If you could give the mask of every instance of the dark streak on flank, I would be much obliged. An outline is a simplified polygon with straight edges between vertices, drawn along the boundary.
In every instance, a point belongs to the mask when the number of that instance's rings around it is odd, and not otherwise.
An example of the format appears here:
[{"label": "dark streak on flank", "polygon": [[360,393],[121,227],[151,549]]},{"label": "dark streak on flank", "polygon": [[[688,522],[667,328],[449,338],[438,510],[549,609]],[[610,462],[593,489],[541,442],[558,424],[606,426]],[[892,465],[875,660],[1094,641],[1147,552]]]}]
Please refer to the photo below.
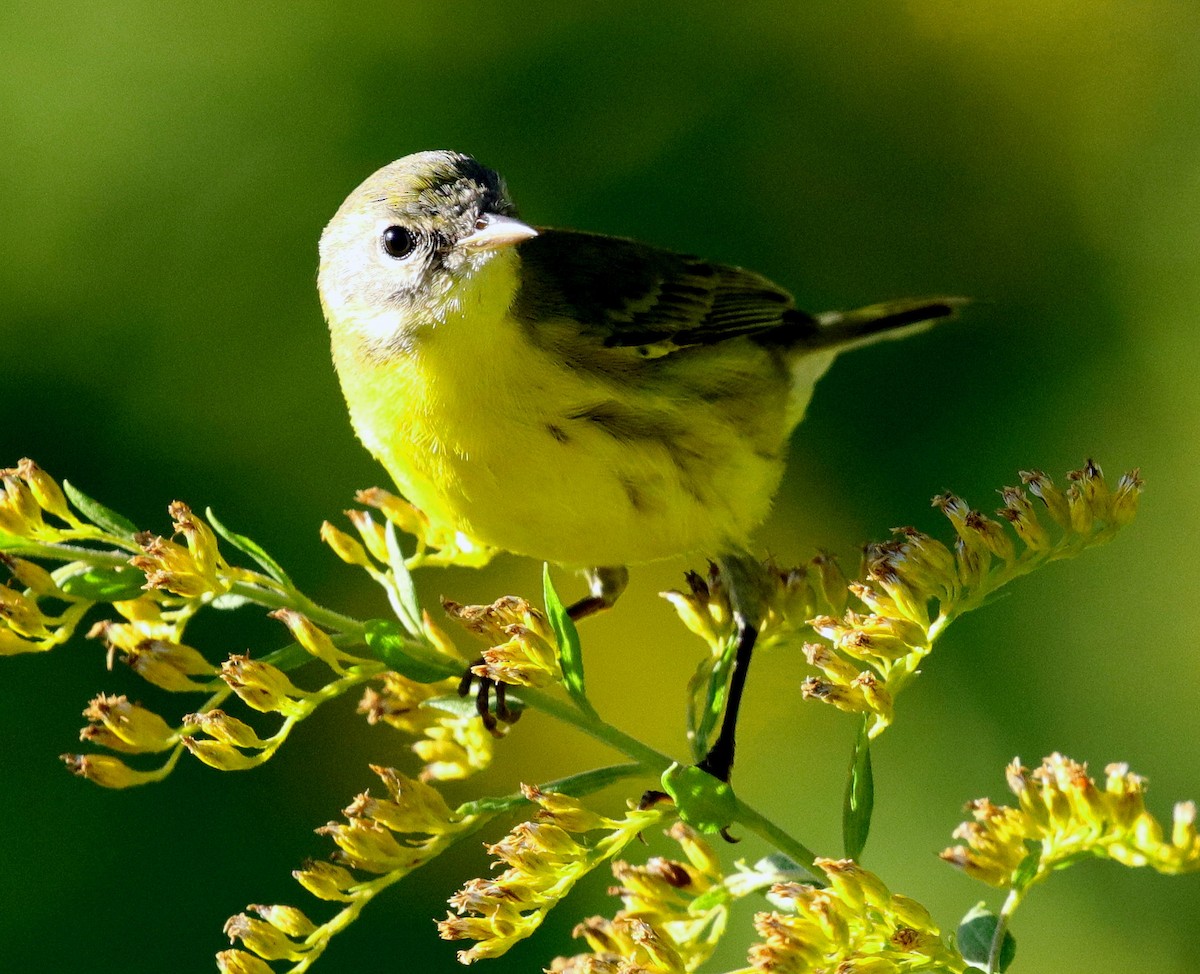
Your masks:
[{"label": "dark streak on flank", "polygon": [[569,415],[568,419],[588,421],[616,439],[625,441],[658,440],[666,441],[677,435],[679,431],[673,428],[674,424],[664,425],[662,414],[642,414],[611,400],[606,400],[582,408]]},{"label": "dark streak on flank", "polygon": [[636,482],[632,478],[626,477],[621,477],[620,481],[621,485],[625,492],[631,507],[636,511],[645,513],[648,508],[647,500]]},{"label": "dark streak on flank", "polygon": [[559,444],[565,444],[571,441],[570,435],[561,427],[552,423],[547,423],[545,429]]}]

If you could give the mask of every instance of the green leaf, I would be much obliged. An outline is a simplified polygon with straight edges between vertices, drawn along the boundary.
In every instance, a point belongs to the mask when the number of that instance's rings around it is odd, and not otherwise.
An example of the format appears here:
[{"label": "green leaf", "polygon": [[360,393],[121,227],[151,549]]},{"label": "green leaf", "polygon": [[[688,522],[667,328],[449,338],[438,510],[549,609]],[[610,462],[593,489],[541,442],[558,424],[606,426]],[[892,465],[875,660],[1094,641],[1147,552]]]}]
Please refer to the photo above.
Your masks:
[{"label": "green leaf", "polygon": [[253,599],[243,595],[232,593],[225,593],[216,597],[208,604],[211,608],[222,611],[229,611],[238,609],[250,604],[254,604]]},{"label": "green leaf", "polygon": [[146,577],[143,573],[131,567],[111,567],[91,566],[61,582],[59,586],[63,592],[75,598],[98,602],[111,602],[133,599],[145,594]]},{"label": "green leaf", "polygon": [[[455,695],[442,695],[421,701],[419,705],[420,709],[436,709],[453,715],[457,717],[473,717],[478,713],[476,700],[474,695],[463,696]],[[519,696],[510,693],[505,696],[505,703],[511,711],[518,712],[525,710],[525,703]]]},{"label": "green leaf", "polygon": [[[599,790],[611,784],[639,774],[643,769],[641,764],[627,763],[599,768],[543,783],[538,786],[543,792],[554,792],[575,797],[580,797]],[[496,813],[531,804],[521,793],[504,796],[487,797],[465,803],[456,810],[458,814]]]},{"label": "green leaf", "polygon": [[27,540],[0,530],[0,551],[23,548],[29,544]]},{"label": "green leaf", "polygon": [[594,712],[586,694],[581,644],[577,628],[563,604],[553,584],[548,563],[545,563],[543,573],[543,586],[544,602],[549,620],[555,634],[565,685],[571,697],[582,708],[589,712]]},{"label": "green leaf", "polygon": [[[1000,918],[988,909],[985,903],[980,902],[965,915],[958,929],[957,936],[957,947],[963,958],[974,967],[986,970],[993,941]],[[1015,956],[1016,948],[1015,938],[1005,929],[996,972],[1003,972],[1010,966]]]},{"label": "green leaf", "polygon": [[73,506],[89,521],[112,534],[125,538],[132,538],[138,529],[133,522],[88,496],[64,479],[62,487]]},{"label": "green leaf", "polygon": [[869,733],[870,717],[864,714],[855,743],[843,800],[842,829],[844,856],[858,861],[867,842],[871,824],[874,796]]},{"label": "green leaf", "polygon": [[390,567],[392,571],[392,584],[389,588],[389,599],[398,617],[410,634],[418,638],[423,638],[422,613],[412,577],[407,567],[400,545],[395,524],[389,521],[385,530],[385,540]]},{"label": "green leaf", "polygon": [[429,684],[457,675],[454,662],[410,638],[398,623],[392,620],[367,620],[364,626],[366,643],[376,657],[400,674],[419,683]]},{"label": "green leaf", "polygon": [[1026,855],[1018,866],[1014,873],[1012,883],[1013,887],[1019,890],[1026,888],[1037,876],[1041,862],[1041,857],[1043,849],[1042,845],[1039,841],[1032,839],[1025,839],[1023,843],[1026,850]]},{"label": "green leaf", "polygon": [[218,519],[209,506],[206,510],[206,517],[216,532],[227,542],[253,559],[271,578],[290,589],[296,589],[287,574],[274,558],[269,555],[258,543],[247,537],[229,530]]},{"label": "green leaf", "polygon": [[709,833],[721,831],[733,823],[736,816],[736,802],[731,786],[695,766],[686,766],[675,763],[664,772],[661,780],[663,788],[674,800],[683,821],[700,831]]},{"label": "green leaf", "polygon": [[314,657],[310,653],[297,643],[293,642],[274,650],[262,657],[262,661],[286,672],[297,668],[313,661]]},{"label": "green leaf", "polygon": [[[689,730],[694,758],[699,762],[708,752],[710,739],[719,722],[726,698],[729,672],[736,654],[737,638],[735,634],[727,641],[718,659],[708,658],[702,659],[688,685],[691,702],[689,709]],[[701,706],[696,706],[701,682],[704,686],[704,698]]]}]

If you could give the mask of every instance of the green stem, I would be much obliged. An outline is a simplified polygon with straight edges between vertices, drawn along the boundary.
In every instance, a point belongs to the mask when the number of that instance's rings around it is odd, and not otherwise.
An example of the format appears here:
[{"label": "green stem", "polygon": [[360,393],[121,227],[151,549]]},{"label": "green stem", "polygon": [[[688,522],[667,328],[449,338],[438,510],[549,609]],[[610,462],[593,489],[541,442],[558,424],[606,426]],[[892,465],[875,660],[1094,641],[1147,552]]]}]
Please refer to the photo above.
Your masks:
[{"label": "green stem", "polygon": [[659,776],[675,762],[671,757],[654,749],[606,722],[598,716],[583,712],[578,707],[544,691],[522,688],[519,695],[524,701],[549,715],[582,731],[592,737],[605,743],[641,764],[648,774]]},{"label": "green stem", "polygon": [[816,854],[753,808],[734,795],[734,799],[738,821],[767,841],[797,864],[803,867],[816,877],[815,862]]},{"label": "green stem", "polygon": [[987,974],[997,974],[1002,950],[1005,938],[1011,918],[1020,904],[1025,890],[1015,886],[1010,891],[998,916],[997,921],[989,951],[986,970]]},{"label": "green stem", "polygon": [[91,564],[118,567],[127,566],[131,555],[116,551],[107,551],[70,544],[29,541],[22,539],[20,544],[0,549],[6,553],[24,557],[34,557],[60,561],[84,561]]},{"label": "green stem", "polygon": [[[520,696],[526,703],[574,727],[610,746],[638,762],[645,774],[660,777],[675,761],[667,755],[652,748],[599,718],[584,713],[570,704],[542,691],[523,689]],[[798,864],[812,871],[816,854],[767,818],[735,795],[736,820],[761,837]]]},{"label": "green stem", "polygon": [[364,624],[358,620],[318,605],[298,591],[277,590],[272,587],[246,582],[234,582],[229,590],[231,594],[237,595],[269,608],[293,608],[300,611],[311,620],[319,625],[351,636],[357,639],[363,639]]}]

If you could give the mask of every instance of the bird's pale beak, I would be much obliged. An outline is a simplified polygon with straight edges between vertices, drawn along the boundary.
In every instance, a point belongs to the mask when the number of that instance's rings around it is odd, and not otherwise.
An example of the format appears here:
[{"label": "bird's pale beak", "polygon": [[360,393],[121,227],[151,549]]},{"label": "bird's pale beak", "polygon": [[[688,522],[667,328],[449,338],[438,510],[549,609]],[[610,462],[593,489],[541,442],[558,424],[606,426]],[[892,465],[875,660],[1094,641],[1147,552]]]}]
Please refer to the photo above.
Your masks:
[{"label": "bird's pale beak", "polygon": [[459,241],[460,246],[472,251],[488,251],[500,249],[515,245],[538,235],[538,230],[514,218],[497,214],[490,214],[483,218],[487,223]]}]

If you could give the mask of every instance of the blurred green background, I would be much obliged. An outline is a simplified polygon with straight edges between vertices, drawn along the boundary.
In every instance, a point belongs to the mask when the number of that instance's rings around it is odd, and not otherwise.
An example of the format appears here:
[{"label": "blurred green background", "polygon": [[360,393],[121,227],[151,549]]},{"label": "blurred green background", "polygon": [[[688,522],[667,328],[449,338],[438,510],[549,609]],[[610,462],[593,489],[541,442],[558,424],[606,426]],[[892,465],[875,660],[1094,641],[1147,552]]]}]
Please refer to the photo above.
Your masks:
[{"label": "blurred green background", "polygon": [[[866,863],[950,926],[986,891],[935,860],[970,796],[1004,797],[1003,764],[1062,750],[1096,769],[1121,759],[1152,779],[1151,808],[1166,817],[1175,798],[1199,797],[1200,606],[1193,576],[1198,531],[1200,127],[1200,11],[1191,0],[877,3],[595,4],[60,2],[9,1],[0,7],[0,406],[0,465],[27,455],[148,527],[166,529],[165,505],[177,496],[263,542],[317,598],[364,616],[383,612],[376,590],[320,547],[316,527],[383,475],[353,438],[334,378],[314,286],[317,236],[344,196],[373,169],[407,152],[442,146],[470,152],[504,173],[527,219],[626,235],[763,270],[815,311],[910,294],[962,293],[980,300],[956,325],[839,360],[795,437],[788,478],[760,543],[786,562],[829,547],[854,566],[856,545],[904,522],[944,533],[927,499],[948,486],[986,510],[1022,467],[1062,473],[1094,454],[1111,476],[1140,464],[1149,484],[1139,522],[1111,547],[1039,573],[950,631],[875,753],[879,812]],[[307,722],[275,761],[255,774],[219,774],[188,760],[163,785],[112,794],[66,775],[55,755],[74,748],[82,707],[99,690],[164,704],[126,671],[105,672],[100,646],[83,641],[45,656],[4,659],[0,721],[0,969],[17,971],[186,972],[211,970],[224,919],[251,902],[312,904],[287,873],[328,844],[311,832],[372,782],[368,761],[413,767],[398,735],[355,718],[350,699]],[[1096,862],[1067,872],[1033,894],[1017,919],[1018,970],[1196,971],[1200,878],[1167,879]],[[821,852],[837,854],[840,787],[854,722],[799,699],[799,660],[780,652],[755,664],[744,721],[738,790]],[[683,684],[701,651],[654,593],[678,582],[682,561],[640,569],[618,611],[585,627],[589,677],[601,712],[656,745],[682,756]],[[453,951],[426,922],[485,860],[475,842],[374,904],[331,948],[317,970],[454,970]],[[482,786],[497,792],[607,759],[604,751],[533,716],[515,728]],[[426,572],[418,579],[426,599],[488,600],[509,591],[536,594],[539,566],[506,556],[484,572]],[[531,942],[490,967],[529,972],[574,949],[568,931],[585,914],[614,909],[599,876]],[[215,655],[279,643],[278,625],[241,616],[197,626],[191,635]],[[750,838],[729,853],[754,859],[763,849]],[[735,947],[712,970],[742,963]]]}]

